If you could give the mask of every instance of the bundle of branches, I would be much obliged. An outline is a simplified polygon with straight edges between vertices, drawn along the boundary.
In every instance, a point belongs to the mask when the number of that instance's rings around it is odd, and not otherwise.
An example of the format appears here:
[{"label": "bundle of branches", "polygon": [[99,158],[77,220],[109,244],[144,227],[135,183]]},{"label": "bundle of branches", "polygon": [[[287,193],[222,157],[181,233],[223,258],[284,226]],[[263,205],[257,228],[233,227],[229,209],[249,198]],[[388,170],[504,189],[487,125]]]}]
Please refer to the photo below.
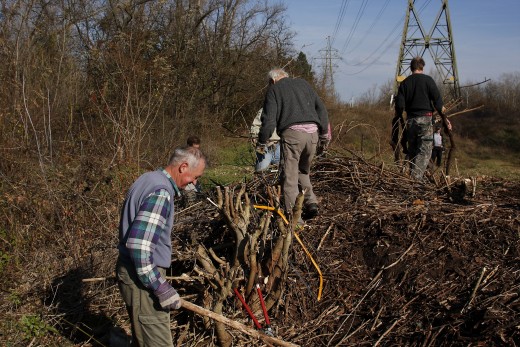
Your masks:
[{"label": "bundle of branches", "polygon": [[[519,338],[518,292],[520,281],[516,263],[518,257],[519,199],[518,183],[479,178],[477,194],[471,198],[464,180],[418,183],[403,175],[357,158],[335,156],[320,159],[313,168],[313,179],[316,192],[322,198],[319,216],[307,222],[307,227],[299,234],[310,254],[320,267],[324,282],[322,299],[318,301],[319,275],[302,246],[295,244],[283,256],[287,258],[278,275],[273,275],[272,259],[277,242],[284,237],[284,222],[270,214],[254,212],[249,200],[272,201],[266,178],[258,177],[248,184],[237,187],[238,195],[224,204],[241,213],[228,211],[225,219],[212,219],[210,228],[201,214],[196,217],[204,231],[194,236],[193,224],[180,220],[180,228],[191,234],[197,250],[188,257],[212,265],[193,269],[203,280],[198,295],[205,297],[205,306],[248,324],[252,324],[230,289],[235,286],[240,288],[259,313],[258,302],[251,289],[255,278],[269,278],[262,287],[269,300],[271,319],[279,335],[289,341],[306,346],[323,345],[395,344],[448,345],[492,341],[497,344],[511,344]],[[235,335],[235,344],[250,344],[250,339]],[[271,287],[275,277],[282,285],[275,290]],[[454,203],[452,197],[456,191],[463,197]],[[286,239],[285,247],[291,247],[291,239]],[[234,189],[229,186],[226,196]]]}]

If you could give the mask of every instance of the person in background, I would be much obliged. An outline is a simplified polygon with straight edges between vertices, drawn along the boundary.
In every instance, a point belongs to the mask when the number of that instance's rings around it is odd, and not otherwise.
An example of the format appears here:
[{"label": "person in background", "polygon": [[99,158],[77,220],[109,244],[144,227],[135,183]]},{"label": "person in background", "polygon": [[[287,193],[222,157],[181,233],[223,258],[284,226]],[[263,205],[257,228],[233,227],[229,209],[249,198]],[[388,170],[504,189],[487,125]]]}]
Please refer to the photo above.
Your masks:
[{"label": "person in background", "polygon": [[190,147],[200,148],[201,141],[200,138],[194,135],[192,135],[187,138],[187,146]]},{"label": "person in background", "polygon": [[262,154],[267,152],[267,144],[276,128],[276,130],[281,139],[281,144],[283,175],[282,186],[286,213],[291,214],[299,192],[298,182],[304,192],[304,211],[307,217],[315,217],[318,213],[318,201],[314,193],[310,179],[310,169],[312,161],[319,147],[318,152],[323,152],[328,145],[328,114],[323,103],[316,92],[305,80],[298,78],[292,78],[282,69],[278,68],[272,70],[268,73],[270,85],[265,96],[263,111],[261,118],[262,125],[259,132],[256,150]]},{"label": "person in background", "polygon": [[[264,153],[256,152],[255,172],[259,173],[260,172],[264,171],[273,165],[278,165],[280,162],[280,138],[276,132],[276,128],[272,135],[269,139],[267,143],[267,148]],[[262,124],[261,117],[263,109],[260,109],[257,113],[253,121],[252,125],[250,129],[250,135],[252,139],[254,145],[256,146],[258,138],[258,134],[260,130]]]},{"label": "person in background", "polygon": [[[412,74],[402,81],[399,87],[395,104],[395,116],[401,118],[404,110],[406,110],[407,118],[406,122],[408,154],[411,162],[411,176],[418,180],[422,180],[425,171],[431,158],[433,141],[433,127],[432,120],[434,109],[442,116],[443,108],[443,102],[439,91],[433,79],[429,76],[423,73],[425,62],[421,57],[416,57],[411,60],[410,66]],[[446,119],[448,129],[451,129],[451,123]]]},{"label": "person in background", "polygon": [[433,146],[431,159],[432,163],[434,163],[439,167],[441,166],[442,156],[442,154],[444,150],[444,141],[443,137],[441,133],[441,128],[440,124],[435,126],[435,131],[433,135]]},{"label": "person in background", "polygon": [[[201,193],[201,187],[199,182],[195,183],[197,184],[191,183],[188,184],[183,191],[184,199],[183,198],[184,207],[191,205],[196,202],[197,197],[197,193]],[[200,138],[194,135],[188,137],[186,142],[188,147],[200,148],[201,142]]]},{"label": "person in background", "polygon": [[201,151],[194,147],[176,148],[166,167],[145,173],[134,182],[128,191],[122,207],[119,228],[118,256],[116,270],[118,286],[130,317],[132,334],[132,346],[173,346],[170,325],[170,310],[181,308],[180,294],[165,280],[166,271],[171,265],[172,255],[171,234],[174,221],[174,198],[188,183],[196,183],[206,167],[206,159]]}]

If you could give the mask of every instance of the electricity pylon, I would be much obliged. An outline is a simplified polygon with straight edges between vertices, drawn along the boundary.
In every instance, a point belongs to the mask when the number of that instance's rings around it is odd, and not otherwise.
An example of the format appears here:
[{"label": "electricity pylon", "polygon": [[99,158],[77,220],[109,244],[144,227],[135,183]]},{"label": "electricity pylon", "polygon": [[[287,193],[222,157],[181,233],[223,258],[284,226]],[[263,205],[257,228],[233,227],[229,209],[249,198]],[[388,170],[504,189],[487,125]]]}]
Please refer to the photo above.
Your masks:
[{"label": "electricity pylon", "polygon": [[330,40],[330,37],[327,37],[327,48],[319,51],[325,54],[321,59],[325,60],[325,64],[322,65],[323,69],[323,73],[322,88],[328,92],[332,95],[335,93],[335,89],[333,75],[333,68],[338,66],[332,63],[332,61],[339,58],[337,54],[337,50],[332,48]]},{"label": "electricity pylon", "polygon": [[398,84],[410,74],[410,63],[413,58],[417,56],[423,57],[427,49],[428,50],[441,77],[444,84],[448,84],[452,87],[451,90],[455,99],[460,98],[460,88],[455,53],[452,29],[448,5],[448,0],[441,0],[442,5],[430,31],[426,32],[419,18],[418,13],[415,7],[415,0],[408,0],[408,5],[397,66],[394,87],[394,94],[397,90]]}]

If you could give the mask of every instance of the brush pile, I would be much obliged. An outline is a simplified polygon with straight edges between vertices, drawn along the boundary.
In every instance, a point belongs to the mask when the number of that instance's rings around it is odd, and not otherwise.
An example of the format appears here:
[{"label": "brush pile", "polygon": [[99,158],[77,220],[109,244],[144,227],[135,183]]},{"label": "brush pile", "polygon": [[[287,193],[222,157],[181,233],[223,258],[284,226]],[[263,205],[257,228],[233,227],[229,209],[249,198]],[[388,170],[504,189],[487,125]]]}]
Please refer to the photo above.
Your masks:
[{"label": "brush pile", "polygon": [[[374,165],[358,157],[335,155],[317,160],[311,178],[320,203],[320,215],[305,222],[306,226],[298,235],[321,271],[323,284],[320,291],[320,276],[311,259],[299,243],[293,241],[283,279],[285,287],[281,296],[269,311],[272,328],[279,339],[303,346],[348,346],[371,345],[455,346],[502,345],[520,345],[520,184],[483,177],[471,180],[451,180],[437,174],[424,183],[418,183],[381,165]],[[182,296],[196,304],[212,309],[216,288],[197,260],[197,246],[214,249],[214,260],[229,261],[233,239],[229,226],[217,207],[210,202],[219,200],[211,193],[208,199],[202,198],[195,204],[178,211],[174,233],[175,260],[172,265],[171,280]],[[101,336],[93,327],[101,324],[94,317],[110,317],[110,321],[129,331],[127,317],[114,280],[82,282],[83,314],[67,315],[76,327],[80,321],[91,329],[91,334]],[[172,330],[178,346],[210,346],[218,344],[213,322],[189,311],[181,310],[174,314]],[[276,180],[273,174],[256,177],[246,184],[246,191],[254,204],[269,205],[270,198],[265,192]],[[92,254],[91,277],[111,276],[116,254],[103,250]],[[232,291],[223,301],[222,315],[249,326],[254,325]],[[262,343],[229,328],[234,346],[262,345]],[[255,230],[264,211],[253,210],[248,229]],[[272,222],[272,236],[265,236],[262,244],[265,249],[275,240],[277,224]],[[254,312],[263,324],[262,310]],[[246,301],[254,300],[253,295],[246,296]],[[108,343],[99,337],[99,344]]]}]

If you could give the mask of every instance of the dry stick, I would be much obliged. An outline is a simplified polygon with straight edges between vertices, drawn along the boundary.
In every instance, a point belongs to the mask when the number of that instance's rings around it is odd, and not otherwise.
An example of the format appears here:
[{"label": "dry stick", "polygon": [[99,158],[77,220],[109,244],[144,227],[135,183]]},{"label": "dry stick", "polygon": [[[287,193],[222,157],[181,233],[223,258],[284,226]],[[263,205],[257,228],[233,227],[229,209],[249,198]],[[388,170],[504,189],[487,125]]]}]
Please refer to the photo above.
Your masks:
[{"label": "dry stick", "polygon": [[453,116],[465,113],[479,109],[485,106],[483,105],[482,105],[475,107],[476,108],[461,110],[463,111],[456,112],[449,115],[446,116],[448,117],[453,117]]},{"label": "dry stick", "polygon": [[202,204],[202,201],[200,201],[183,209],[178,212],[176,212],[176,216],[179,216],[177,215],[182,214],[188,211],[201,204]]},{"label": "dry stick", "polygon": [[482,270],[479,278],[474,288],[471,296],[469,301],[468,302],[463,308],[460,313],[464,313],[468,308],[469,310],[471,303],[474,299],[476,295],[476,292],[481,282],[486,271],[486,267],[484,266]]},{"label": "dry stick", "polygon": [[317,248],[317,251],[319,251],[325,239],[328,235],[329,233],[332,229],[334,225],[334,223],[331,223],[329,227],[324,235],[321,240]]},{"label": "dry stick", "polygon": [[373,325],[371,326],[370,331],[374,331],[376,326],[381,313],[382,313],[382,311],[384,307],[385,306],[381,306],[379,310],[374,319]]},{"label": "dry stick", "polygon": [[448,189],[448,193],[451,194],[450,182],[448,182],[448,179],[446,175],[444,174],[442,175],[445,181],[447,189]]},{"label": "dry stick", "polygon": [[[379,279],[382,274],[384,270],[388,269],[394,266],[401,261],[404,257],[412,248],[414,244],[412,243],[405,252],[403,252],[397,260],[393,263],[389,265],[382,268],[370,283],[368,286],[368,290],[360,301],[358,302],[353,311],[355,312],[358,306],[360,305],[371,290],[376,287],[379,282]],[[327,346],[329,346],[333,339],[339,331],[343,325],[350,316],[352,314],[348,314],[346,319],[342,322],[340,326],[332,337],[328,342]],[[402,317],[394,323],[390,329],[381,336],[380,340],[389,332]],[[346,338],[343,336],[340,343]],[[379,341],[376,342],[376,346]]]},{"label": "dry stick", "polygon": [[451,147],[448,153],[448,156],[446,162],[446,175],[449,175],[450,169],[451,164],[456,147],[456,145],[454,141],[452,132],[448,127],[448,121],[447,117],[444,113],[440,113],[442,120],[444,128],[448,135],[450,140],[450,145]]},{"label": "dry stick", "polygon": [[384,266],[383,269],[386,270],[398,264],[404,257],[412,248],[414,244],[412,243],[407,249],[406,251],[402,253],[396,261],[391,264],[387,266]]},{"label": "dry stick", "polygon": [[379,344],[382,340],[395,326],[403,317],[400,317],[387,329],[375,343],[373,346],[374,347],[378,346]]},{"label": "dry stick", "polygon": [[[357,311],[357,309],[372,290],[373,289],[379,284],[379,280],[375,280],[378,279],[381,274],[383,270],[380,270],[380,271],[368,286],[368,290],[355,306],[352,311],[352,313],[347,314],[347,316],[336,330],[336,331],[330,339],[326,346],[330,346],[332,342],[332,341],[339,332],[340,330],[348,319],[349,318]],[[346,335],[340,340],[343,341]],[[350,332],[350,327],[349,330]]]},{"label": "dry stick", "polygon": [[354,335],[360,330],[367,325],[369,321],[366,321],[348,335],[343,337],[337,345],[339,345],[344,342],[343,341],[347,340]]},{"label": "dry stick", "polygon": [[[88,278],[82,279],[82,282],[85,283],[94,282],[98,282],[108,280],[115,280],[117,276],[107,276],[109,277],[104,277]],[[187,281],[195,281],[195,279],[189,276],[166,276],[164,277],[168,280]]]},{"label": "dry stick", "polygon": [[280,346],[286,347],[298,347],[299,345],[284,341],[274,337],[269,336],[258,331],[252,328],[246,326],[238,322],[232,320],[224,316],[194,304],[185,300],[181,299],[182,307],[186,309],[196,313],[210,318],[227,325],[240,331],[246,334],[262,341]]}]

